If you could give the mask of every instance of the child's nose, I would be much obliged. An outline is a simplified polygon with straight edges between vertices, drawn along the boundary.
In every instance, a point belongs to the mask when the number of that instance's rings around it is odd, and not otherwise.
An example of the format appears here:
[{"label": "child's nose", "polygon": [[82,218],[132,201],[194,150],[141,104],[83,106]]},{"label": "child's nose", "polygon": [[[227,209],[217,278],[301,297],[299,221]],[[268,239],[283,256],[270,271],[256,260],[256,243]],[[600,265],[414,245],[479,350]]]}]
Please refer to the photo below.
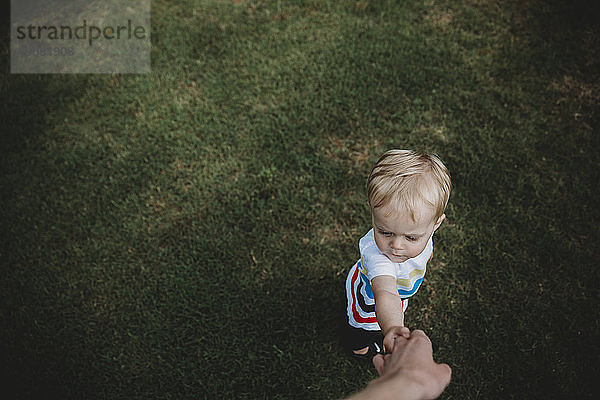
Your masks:
[{"label": "child's nose", "polygon": [[399,237],[394,237],[396,238],[392,239],[391,246],[393,249],[398,250],[402,250],[403,248],[403,243],[401,238]]}]

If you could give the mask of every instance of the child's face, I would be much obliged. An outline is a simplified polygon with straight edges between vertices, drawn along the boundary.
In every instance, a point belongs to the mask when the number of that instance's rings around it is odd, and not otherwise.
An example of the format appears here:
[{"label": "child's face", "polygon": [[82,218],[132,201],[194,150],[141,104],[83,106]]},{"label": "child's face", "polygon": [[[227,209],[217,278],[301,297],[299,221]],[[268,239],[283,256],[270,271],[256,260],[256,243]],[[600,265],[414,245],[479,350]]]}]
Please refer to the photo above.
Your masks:
[{"label": "child's face", "polygon": [[413,220],[408,212],[402,213],[388,207],[379,207],[372,210],[372,217],[375,241],[380,251],[389,258],[392,262],[399,263],[403,262],[420,254],[424,249],[429,239],[444,219],[446,215],[442,215],[436,222],[434,219],[434,211],[427,208],[425,208],[415,213],[416,222]]}]

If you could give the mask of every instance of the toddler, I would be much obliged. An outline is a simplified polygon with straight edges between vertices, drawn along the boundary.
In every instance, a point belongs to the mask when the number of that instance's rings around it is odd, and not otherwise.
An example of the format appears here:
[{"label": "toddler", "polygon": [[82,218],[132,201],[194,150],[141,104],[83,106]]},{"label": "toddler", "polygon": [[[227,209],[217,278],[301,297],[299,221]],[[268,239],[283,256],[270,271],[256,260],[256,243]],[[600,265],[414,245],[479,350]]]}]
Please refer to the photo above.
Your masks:
[{"label": "toddler", "polygon": [[433,251],[432,235],[445,219],[445,210],[451,190],[451,180],[447,169],[436,156],[407,150],[390,150],[382,155],[370,173],[367,184],[367,191],[372,220],[372,228],[359,242],[360,258],[350,270],[346,282],[348,324],[343,335],[344,346],[357,357],[371,359],[375,354],[393,350],[394,339],[400,336],[409,337],[410,331],[404,325],[404,313],[408,304],[408,298],[415,294],[423,280],[427,262],[431,259]]}]

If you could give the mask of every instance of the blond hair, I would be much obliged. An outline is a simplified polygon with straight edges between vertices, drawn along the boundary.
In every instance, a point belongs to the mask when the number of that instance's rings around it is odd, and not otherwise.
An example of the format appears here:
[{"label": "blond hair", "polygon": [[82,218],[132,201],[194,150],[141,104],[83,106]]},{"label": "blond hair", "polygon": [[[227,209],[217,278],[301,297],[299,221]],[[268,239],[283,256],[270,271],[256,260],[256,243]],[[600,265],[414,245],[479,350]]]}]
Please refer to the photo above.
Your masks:
[{"label": "blond hair", "polygon": [[437,156],[408,150],[389,150],[380,157],[370,173],[367,184],[367,189],[369,204],[372,209],[391,205],[395,211],[408,211],[412,219],[416,221],[416,215],[424,206],[432,208],[435,213],[435,222],[443,215],[448,201],[451,189],[451,179],[447,169]]}]

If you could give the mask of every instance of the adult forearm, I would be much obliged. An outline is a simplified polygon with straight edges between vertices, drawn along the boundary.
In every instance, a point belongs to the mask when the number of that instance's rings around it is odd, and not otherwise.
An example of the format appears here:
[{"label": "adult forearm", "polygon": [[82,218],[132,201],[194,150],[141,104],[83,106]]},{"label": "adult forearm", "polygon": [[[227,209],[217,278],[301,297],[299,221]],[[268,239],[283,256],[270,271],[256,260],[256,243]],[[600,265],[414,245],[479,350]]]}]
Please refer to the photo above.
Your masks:
[{"label": "adult forearm", "polygon": [[349,398],[349,400],[414,400],[424,399],[418,389],[414,387],[414,385],[406,379],[400,377],[394,379],[376,380],[371,382],[365,389]]}]

